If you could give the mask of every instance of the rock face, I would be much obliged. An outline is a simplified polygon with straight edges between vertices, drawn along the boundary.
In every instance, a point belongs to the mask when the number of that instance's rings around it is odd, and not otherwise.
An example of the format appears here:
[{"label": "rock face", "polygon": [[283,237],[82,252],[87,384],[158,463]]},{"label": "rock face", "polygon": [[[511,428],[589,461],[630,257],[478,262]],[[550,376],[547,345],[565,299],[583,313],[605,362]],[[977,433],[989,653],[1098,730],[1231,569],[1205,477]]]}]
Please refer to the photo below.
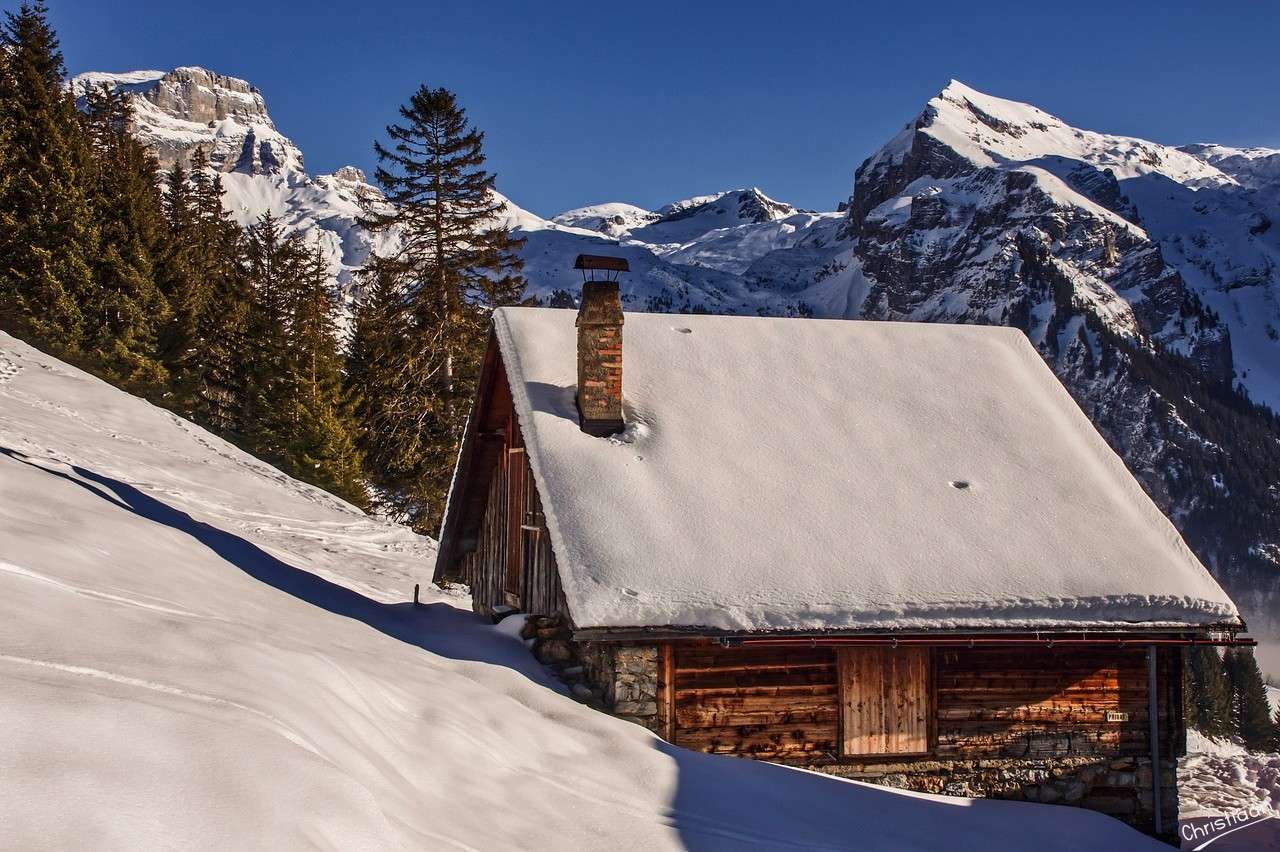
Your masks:
[{"label": "rock face", "polygon": [[302,153],[292,142],[277,131],[260,92],[246,81],[196,67],[180,67],[168,72],[132,72],[125,74],[88,73],[74,77],[70,84],[79,97],[90,87],[106,85],[125,89],[134,96],[135,114],[132,129],[151,149],[166,170],[178,162],[187,167],[196,148],[203,149],[213,166],[221,171],[257,175],[278,175],[291,171],[303,173]]},{"label": "rock face", "polygon": [[190,121],[202,123],[214,122],[232,118],[243,124],[263,124],[275,128],[266,111],[265,103],[258,89],[245,81],[195,67],[181,67],[164,74],[153,88],[143,93],[145,98],[170,115]]}]

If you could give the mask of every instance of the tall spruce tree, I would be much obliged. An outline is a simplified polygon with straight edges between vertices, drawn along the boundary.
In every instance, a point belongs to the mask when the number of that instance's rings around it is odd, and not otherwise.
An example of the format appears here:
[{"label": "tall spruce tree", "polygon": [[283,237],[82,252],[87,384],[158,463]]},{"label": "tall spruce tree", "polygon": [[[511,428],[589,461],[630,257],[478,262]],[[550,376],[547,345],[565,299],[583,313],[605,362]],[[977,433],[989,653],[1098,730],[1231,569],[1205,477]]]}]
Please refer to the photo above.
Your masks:
[{"label": "tall spruce tree", "polygon": [[242,434],[246,421],[245,375],[250,289],[243,258],[243,230],[223,211],[221,177],[211,172],[204,150],[195,150],[188,174],[176,169],[168,179],[167,213],[171,243],[162,284],[176,310],[165,337],[165,360],[172,374],[173,408],[223,436],[234,439]]},{"label": "tall spruce tree", "polygon": [[369,503],[362,466],[362,456],[356,444],[358,428],[350,398],[343,386],[343,363],[336,320],[337,304],[329,284],[327,262],[317,247],[300,247],[298,269],[288,306],[290,335],[293,406],[297,413],[289,438],[288,451],[296,476],[328,490],[363,508]]},{"label": "tall spruce tree", "polygon": [[250,412],[240,437],[246,449],[300,479],[325,488],[362,507],[367,501],[361,473],[360,455],[355,446],[355,424],[343,394],[340,354],[334,300],[329,287],[327,264],[321,252],[296,234],[287,235],[278,219],[266,213],[245,234],[245,267],[250,287],[243,384],[246,411]]},{"label": "tall spruce tree", "polygon": [[[517,251],[521,244],[499,223],[504,204],[493,190],[494,176],[484,170],[483,134],[471,125],[452,91],[421,86],[399,112],[404,123],[388,126],[389,146],[374,143],[380,165],[375,175],[389,204],[373,203],[366,211],[365,225],[375,232],[394,229],[400,235],[398,251],[373,260],[372,278],[399,293],[403,309],[389,310],[385,300],[373,309],[362,305],[357,323],[392,322],[397,326],[363,336],[356,369],[367,381],[360,386],[361,449],[367,454],[369,474],[392,506],[420,530],[433,530],[439,522],[454,461],[474,389],[492,307],[517,301],[525,288]],[[386,349],[367,350],[368,341],[381,340]],[[371,372],[391,374],[369,380]]]},{"label": "tall spruce tree", "polygon": [[1267,751],[1280,749],[1280,735],[1272,719],[1262,674],[1252,650],[1245,648],[1229,648],[1224,658],[1226,673],[1231,693],[1231,716],[1235,729],[1247,748],[1253,751]]},{"label": "tall spruce tree", "polygon": [[277,463],[285,459],[290,429],[295,413],[294,366],[291,360],[291,330],[289,326],[292,291],[296,287],[302,255],[297,243],[286,238],[279,220],[270,214],[265,214],[245,232],[244,246],[245,268],[249,289],[249,304],[246,318],[245,357],[242,372],[243,407],[251,414],[243,426],[242,437],[247,449],[254,454]]},{"label": "tall spruce tree", "polygon": [[0,53],[6,70],[0,76],[0,112],[6,117],[5,178],[0,184],[0,211],[4,211],[4,227],[0,229],[0,325],[60,355],[78,355],[85,334],[82,307],[87,303],[94,285],[90,259],[97,255],[98,234],[85,185],[91,151],[77,115],[73,98],[63,87],[64,62],[44,5],[24,3],[16,13],[6,13],[6,22],[0,34]]},{"label": "tall spruce tree", "polygon": [[155,399],[162,397],[168,375],[159,360],[158,339],[170,311],[158,279],[157,265],[165,258],[167,234],[157,166],[153,157],[127,130],[133,107],[123,92],[104,85],[85,94],[86,123],[95,151],[90,187],[91,206],[100,229],[100,249],[91,262],[95,285],[82,309],[86,351],[109,379],[129,390]]}]

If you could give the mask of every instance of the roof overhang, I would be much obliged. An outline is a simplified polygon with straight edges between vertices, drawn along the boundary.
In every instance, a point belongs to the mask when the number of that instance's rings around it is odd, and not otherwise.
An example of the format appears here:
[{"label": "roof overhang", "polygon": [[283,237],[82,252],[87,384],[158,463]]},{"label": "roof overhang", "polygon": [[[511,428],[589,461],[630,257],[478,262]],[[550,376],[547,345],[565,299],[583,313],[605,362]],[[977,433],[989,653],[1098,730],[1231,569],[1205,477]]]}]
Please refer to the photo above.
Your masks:
[{"label": "roof overhang", "polygon": [[577,629],[572,637],[578,641],[617,642],[633,643],[651,641],[708,640],[727,647],[831,647],[869,645],[959,647],[1006,646],[1045,647],[1115,647],[1158,645],[1256,646],[1256,639],[1237,635],[1246,628],[1243,623],[1233,624],[1178,625],[1138,625],[1119,627],[1068,629],[1060,627],[971,630],[901,631],[868,630],[856,631],[742,633],[695,628],[656,627],[604,628]]}]

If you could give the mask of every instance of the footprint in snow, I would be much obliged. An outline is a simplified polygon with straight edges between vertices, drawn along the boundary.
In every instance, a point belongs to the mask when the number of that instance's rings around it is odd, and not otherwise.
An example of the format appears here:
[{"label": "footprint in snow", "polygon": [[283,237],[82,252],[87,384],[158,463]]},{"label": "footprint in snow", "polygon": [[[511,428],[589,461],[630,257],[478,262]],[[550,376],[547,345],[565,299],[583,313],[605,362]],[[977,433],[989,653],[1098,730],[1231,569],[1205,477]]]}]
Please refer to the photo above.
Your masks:
[{"label": "footprint in snow", "polygon": [[4,385],[20,372],[22,368],[16,363],[4,355],[0,353],[0,385]]}]

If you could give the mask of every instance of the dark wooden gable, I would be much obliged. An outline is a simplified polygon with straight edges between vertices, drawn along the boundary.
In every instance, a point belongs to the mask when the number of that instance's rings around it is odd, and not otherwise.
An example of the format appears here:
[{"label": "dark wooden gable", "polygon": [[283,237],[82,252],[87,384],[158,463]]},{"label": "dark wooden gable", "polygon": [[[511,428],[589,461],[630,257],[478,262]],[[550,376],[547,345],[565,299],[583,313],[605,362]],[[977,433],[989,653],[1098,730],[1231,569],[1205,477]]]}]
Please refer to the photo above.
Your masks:
[{"label": "dark wooden gable", "polygon": [[462,445],[441,537],[434,578],[465,582],[471,587],[474,608],[488,615],[501,605],[537,615],[568,614],[537,488],[515,411],[508,379],[496,339],[491,332],[483,361],[477,394]]}]

